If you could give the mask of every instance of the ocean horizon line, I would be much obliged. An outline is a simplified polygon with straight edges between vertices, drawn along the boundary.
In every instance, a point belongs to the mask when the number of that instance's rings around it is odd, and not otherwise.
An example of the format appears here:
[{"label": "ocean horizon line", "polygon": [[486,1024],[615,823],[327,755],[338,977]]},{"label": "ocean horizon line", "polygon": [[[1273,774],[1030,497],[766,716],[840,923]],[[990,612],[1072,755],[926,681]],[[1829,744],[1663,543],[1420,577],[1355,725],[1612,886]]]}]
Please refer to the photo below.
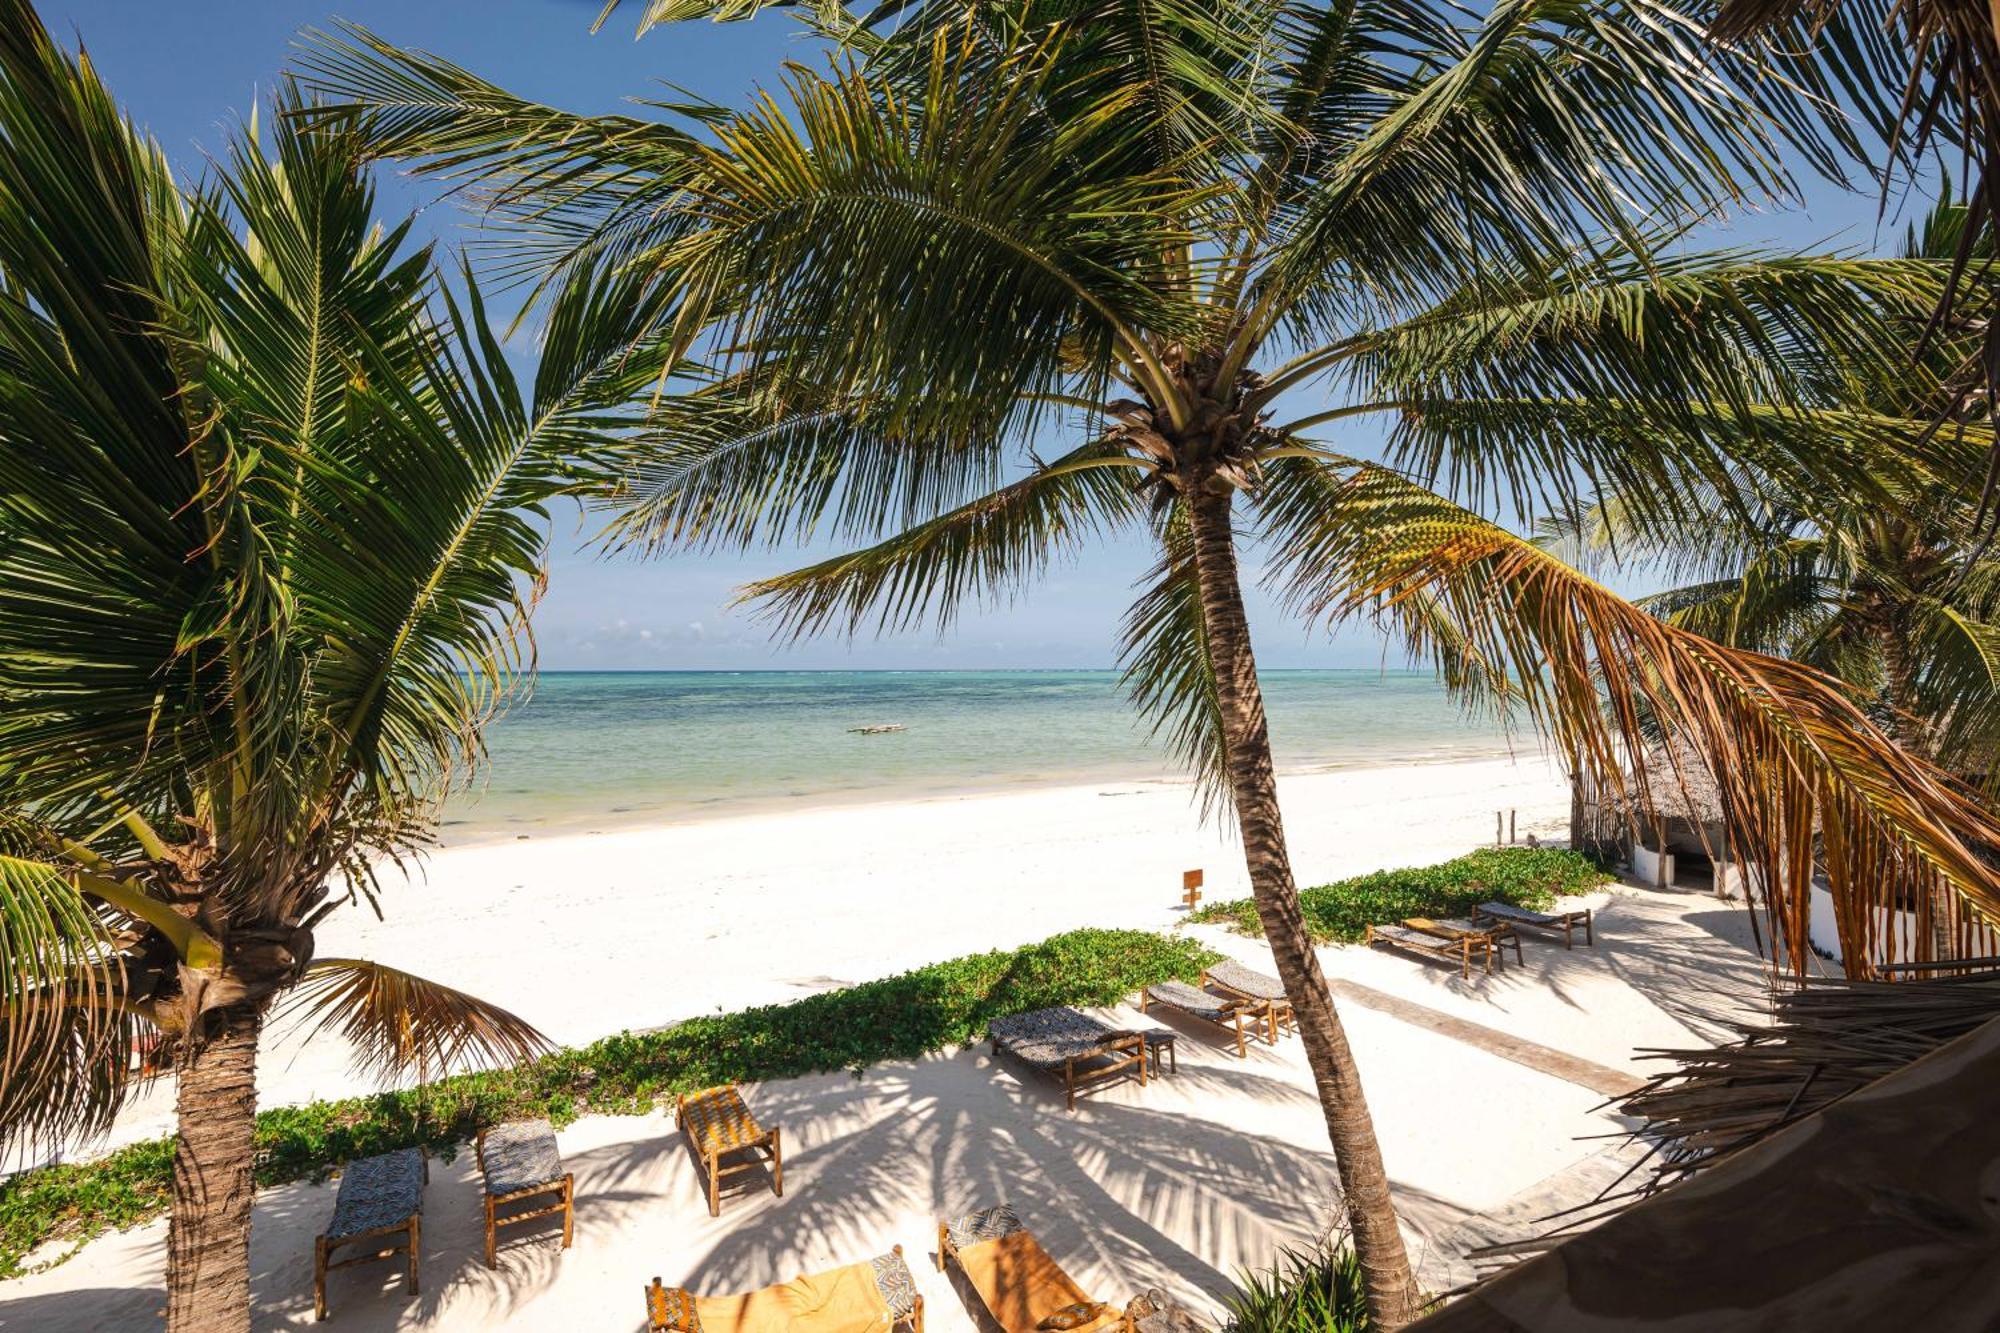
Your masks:
[{"label": "ocean horizon line", "polygon": [[[829,675],[996,674],[1079,674],[1124,675],[1123,667],[1040,666],[1026,667],[625,667],[535,668],[534,676],[637,675]],[[1259,676],[1291,674],[1436,675],[1434,671],[1418,668],[1361,667],[1258,667]]]}]

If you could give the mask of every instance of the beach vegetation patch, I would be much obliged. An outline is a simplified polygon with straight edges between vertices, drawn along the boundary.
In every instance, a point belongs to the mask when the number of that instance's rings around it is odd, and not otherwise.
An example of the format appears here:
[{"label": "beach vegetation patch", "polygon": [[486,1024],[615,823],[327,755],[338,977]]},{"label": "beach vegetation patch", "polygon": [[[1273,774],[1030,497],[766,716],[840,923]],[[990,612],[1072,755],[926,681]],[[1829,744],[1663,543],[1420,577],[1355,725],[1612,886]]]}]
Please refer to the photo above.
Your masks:
[{"label": "beach vegetation patch", "polygon": [[[974,954],[782,1004],[696,1017],[660,1031],[618,1034],[581,1048],[562,1049],[514,1068],[454,1076],[405,1090],[266,1110],[256,1117],[256,1176],[261,1187],[324,1175],[350,1160],[417,1145],[449,1158],[483,1127],[516,1117],[545,1115],[561,1126],[586,1113],[645,1115],[674,1095],[721,1083],[770,1081],[917,1057],[977,1040],[994,1017],[1050,1006],[1114,1004],[1146,986],[1171,979],[1194,981],[1217,955],[1190,939],[1134,930],[1083,929],[1015,949]],[[28,1256],[53,1241],[83,1242],[96,1234],[145,1222],[165,1209],[171,1196],[173,1145],[165,1138],[123,1148],[93,1162],[47,1166],[0,1181],[0,1280],[26,1272]]]},{"label": "beach vegetation patch", "polygon": [[[1390,923],[1410,917],[1463,917],[1481,902],[1500,901],[1535,910],[1547,910],[1558,896],[1584,893],[1612,879],[1593,859],[1565,849],[1506,847],[1484,849],[1431,866],[1384,870],[1303,890],[1299,897],[1312,938],[1321,943],[1355,943],[1363,940],[1368,925]],[[1263,933],[1254,902],[1249,898],[1207,904],[1190,915],[1192,921],[1225,925],[1237,933],[1254,936]]]}]

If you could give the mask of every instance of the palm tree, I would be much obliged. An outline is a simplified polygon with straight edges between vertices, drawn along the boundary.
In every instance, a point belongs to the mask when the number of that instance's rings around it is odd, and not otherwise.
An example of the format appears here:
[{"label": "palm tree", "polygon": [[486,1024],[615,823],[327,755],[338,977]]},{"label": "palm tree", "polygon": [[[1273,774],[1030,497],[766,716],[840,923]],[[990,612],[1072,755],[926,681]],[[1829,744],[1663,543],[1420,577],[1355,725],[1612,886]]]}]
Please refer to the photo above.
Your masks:
[{"label": "palm tree", "polygon": [[[1635,506],[1617,494],[1551,524],[1551,536],[1583,560],[1643,562],[1693,580],[1638,599],[1638,605],[1678,627],[1724,644],[1788,657],[1853,685],[1885,732],[1904,749],[1991,789],[2000,755],[2000,561],[1978,532],[1979,461],[1969,451],[1956,466],[1911,478],[1890,504],[1862,494],[1801,495],[1764,476],[1740,473],[1729,479],[1733,495],[1699,495],[1689,509],[1715,516],[1710,521],[1655,529],[1630,519]],[[1865,404],[1901,436],[1922,433],[1941,417],[1964,417],[1948,386],[1957,369],[1976,353],[1976,335],[1933,339],[1923,355],[1927,370]],[[1903,241],[1904,256],[1950,264],[1961,253],[1971,210],[1946,198]],[[1919,909],[1929,916],[1929,958],[1942,959],[1976,953],[1969,920],[1946,893]],[[1983,263],[1992,247],[1982,239],[1969,252]]]},{"label": "palm tree", "polygon": [[478,756],[480,728],[528,666],[526,624],[542,572],[537,506],[564,482],[557,459],[587,459],[607,409],[633,392],[557,323],[530,400],[483,325],[476,289],[454,300],[426,250],[407,245],[407,225],[380,228],[351,126],[301,131],[289,92],[260,136],[254,119],[211,182],[191,190],[122,115],[87,61],[58,50],[25,0],[0,3],[0,909],[0,1139],[11,1152],[101,1131],[139,1081],[134,1044],[158,1042],[178,1090],[166,1319],[173,1330],[247,1330],[258,1034],[277,1003],[299,1002],[383,1069],[436,1068],[477,1054],[512,1063],[543,1044],[533,1028],[505,1011],[386,966],[314,955],[315,929],[341,905],[372,900],[375,863],[422,847],[446,785]]},{"label": "palm tree", "polygon": [[[1940,338],[1968,332],[1963,304],[1982,305],[1990,284],[1981,255],[1990,255],[2000,206],[2000,17],[1988,0],[1719,0],[1711,16],[1709,35],[1723,49],[1754,51],[1826,94],[1823,104],[1857,113],[1880,145],[1874,165],[1885,201],[1909,179],[1921,177],[1928,154],[1957,157],[1969,167],[1972,204],[1952,254],[1958,278],[1943,288],[1918,349],[1921,356]],[[1940,421],[1977,410],[2000,422],[2000,325],[1982,318],[1948,377]],[[2000,510],[1993,506],[2000,479],[2000,448],[1989,452],[1975,513],[2000,536]]]},{"label": "palm tree", "polygon": [[[1895,319],[1934,297],[1940,277],[1924,264],[1719,256],[1663,261],[1633,216],[1690,213],[1785,185],[1776,155],[1787,134],[1832,161],[1784,90],[1698,53],[1690,20],[1656,4],[1498,5],[1483,19],[1396,0],[1329,5],[1120,0],[1045,5],[940,0],[879,8],[880,26],[816,6],[813,23],[846,54],[745,109],[665,105],[666,120],[575,116],[518,98],[443,60],[353,31],[308,43],[306,75],[342,115],[362,114],[378,150],[479,189],[503,236],[496,264],[553,294],[611,272],[673,293],[674,330],[651,361],[659,381],[613,506],[616,540],[656,551],[834,535],[864,546],[748,590],[791,633],[947,622],[968,601],[1006,596],[1107,530],[1147,533],[1161,558],[1124,625],[1125,678],[1134,698],[1234,812],[1260,917],[1298,1020],[1341,1174],[1373,1317],[1386,1329],[1410,1319],[1418,1300],[1359,1075],[1302,918],[1284,835],[1237,556],[1239,522],[1261,542],[1276,582],[1307,615],[1384,617],[1468,691],[1525,704],[1575,765],[1617,781],[1641,700],[1693,738],[1734,797],[1732,833],[1769,874],[1788,924],[1812,877],[1795,853],[1798,812],[1825,811],[1859,833],[1826,862],[1841,895],[1863,896],[1884,876],[1950,881],[1994,907],[1993,877],[1966,845],[1997,832],[1978,808],[1895,747],[1819,675],[1675,632],[1417,479],[1335,448],[1317,429],[1386,419],[1403,467],[1522,510],[1594,477],[1662,496],[1735,465],[1875,491],[1887,459],[1920,468],[1924,449],[1818,406],[1831,384],[1891,367]],[[1348,392],[1339,406],[1298,405],[1299,393],[1332,383]],[[648,17],[760,6],[662,3]],[[1032,445],[1061,431],[1072,446],[1044,461]],[[1828,420],[1846,421],[1847,449],[1827,449]],[[1032,466],[1006,481],[1008,458],[1025,449]]]}]

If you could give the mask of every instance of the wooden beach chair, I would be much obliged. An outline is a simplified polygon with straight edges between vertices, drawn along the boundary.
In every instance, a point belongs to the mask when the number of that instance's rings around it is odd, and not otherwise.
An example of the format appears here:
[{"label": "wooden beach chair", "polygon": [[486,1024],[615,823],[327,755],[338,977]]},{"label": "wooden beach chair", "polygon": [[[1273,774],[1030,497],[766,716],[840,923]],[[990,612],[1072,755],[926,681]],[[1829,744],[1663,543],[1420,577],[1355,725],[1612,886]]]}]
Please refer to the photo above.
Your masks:
[{"label": "wooden beach chair", "polygon": [[1517,964],[1522,961],[1520,937],[1510,924],[1498,921],[1477,923],[1469,919],[1449,918],[1444,919],[1408,918],[1401,923],[1405,927],[1448,939],[1471,937],[1474,941],[1474,951],[1478,951],[1480,941],[1484,941],[1488,957],[1488,971],[1495,960],[1504,965],[1505,950],[1510,944],[1515,951]]},{"label": "wooden beach chair", "polygon": [[[483,1178],[485,1261],[489,1268],[496,1267],[497,1231],[501,1227],[559,1214],[562,1220],[562,1249],[569,1249],[573,1242],[574,1175],[565,1171],[550,1123],[545,1118],[504,1123],[481,1131],[476,1140],[476,1155]],[[553,1195],[553,1202],[508,1213],[500,1211],[507,1204],[540,1199]]]},{"label": "wooden beach chair", "polygon": [[1274,1045],[1278,1034],[1296,1029],[1296,1020],[1292,1005],[1280,980],[1233,960],[1221,960],[1208,967],[1202,975],[1202,984],[1219,988],[1224,992],[1267,1004],[1267,1039]]},{"label": "wooden beach chair", "polygon": [[[750,1113],[735,1085],[723,1085],[677,1098],[677,1118],[682,1134],[702,1164],[706,1179],[710,1216],[719,1216],[719,1190],[721,1177],[758,1168],[760,1157],[770,1162],[774,1195],[783,1196],[782,1146],[779,1127],[764,1130]],[[751,1159],[724,1168],[723,1157],[746,1153]]]},{"label": "wooden beach chair", "polygon": [[1369,925],[1366,930],[1364,945],[1382,944],[1460,964],[1462,978],[1470,979],[1474,952],[1479,953],[1487,973],[1492,971],[1492,952],[1490,942],[1483,937],[1468,935],[1450,937],[1434,934],[1405,925]]},{"label": "wooden beach chair", "polygon": [[1471,917],[1475,923],[1485,920],[1501,922],[1517,928],[1527,928],[1561,932],[1567,950],[1573,946],[1573,932],[1579,924],[1585,932],[1587,945],[1594,946],[1593,912],[1589,908],[1549,913],[1540,912],[1501,902],[1488,902],[1477,905]]},{"label": "wooden beach chair", "polygon": [[948,1262],[957,1266],[995,1323],[1007,1333],[1035,1333],[1039,1330],[1065,1329],[1083,1333],[1134,1328],[1124,1309],[1092,1299],[1043,1248],[1010,1207],[1002,1205],[939,1223],[937,1265],[944,1272]]},{"label": "wooden beach chair", "polygon": [[[422,1193],[428,1179],[427,1159],[419,1148],[408,1148],[348,1163],[342,1170],[333,1216],[324,1233],[315,1238],[314,1291],[316,1320],[324,1320],[330,1315],[326,1295],[328,1272],[403,1254],[407,1257],[406,1282],[411,1297],[419,1293],[419,1276]],[[365,1244],[368,1252],[333,1261],[334,1250]]]},{"label": "wooden beach chair", "polygon": [[913,1333],[923,1333],[923,1303],[899,1247],[869,1261],[799,1278],[750,1293],[720,1297],[701,1297],[681,1288],[666,1288],[657,1276],[645,1290],[649,1333],[782,1333],[872,1333],[906,1324]]},{"label": "wooden beach chair", "polygon": [[994,1055],[1005,1052],[1042,1075],[1061,1081],[1066,1093],[1067,1109],[1074,1111],[1078,1088],[1126,1077],[1135,1069],[1142,1088],[1147,1082],[1148,1051],[1143,1032],[1119,1030],[1072,1008],[1059,1007],[1006,1016],[990,1021],[988,1034]]},{"label": "wooden beach chair", "polygon": [[[1177,980],[1171,980],[1147,987],[1139,993],[1138,1007],[1142,1013],[1149,1012],[1149,1007],[1156,1004],[1233,1033],[1240,1058],[1247,1057],[1248,1035],[1260,1027],[1268,1028],[1265,1003],[1227,994],[1221,994]],[[1267,1035],[1267,1041],[1275,1045],[1275,1035]]]}]

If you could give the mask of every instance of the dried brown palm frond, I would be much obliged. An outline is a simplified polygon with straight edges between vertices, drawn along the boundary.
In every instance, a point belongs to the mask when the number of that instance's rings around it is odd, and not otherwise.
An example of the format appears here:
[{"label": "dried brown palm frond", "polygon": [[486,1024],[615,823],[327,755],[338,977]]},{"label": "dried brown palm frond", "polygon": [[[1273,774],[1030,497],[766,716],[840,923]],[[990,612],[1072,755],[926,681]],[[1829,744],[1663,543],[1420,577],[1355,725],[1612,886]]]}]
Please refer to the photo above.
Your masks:
[{"label": "dried brown palm frond", "polygon": [[1533,543],[1380,465],[1322,455],[1299,461],[1266,502],[1265,524],[1283,552],[1272,574],[1310,616],[1373,615],[1402,634],[1415,655],[1449,654],[1456,670],[1482,672],[1516,692],[1538,727],[1581,775],[1650,807],[1647,770],[1631,763],[1657,735],[1676,769],[1697,763],[1721,796],[1725,844],[1714,853],[1753,870],[1773,944],[1771,959],[1803,975],[1811,950],[1808,934],[1812,890],[1822,874],[1832,893],[1842,954],[1852,968],[1930,956],[1933,902],[1951,903],[1960,944],[1968,945],[2000,919],[2000,878],[1984,855],[2000,845],[2000,821],[1946,773],[1898,748],[1834,680],[1804,665],[1722,645],[1659,621]]},{"label": "dried brown palm frond", "polygon": [[310,964],[301,983],[284,997],[285,1008],[313,1022],[312,1035],[332,1030],[352,1044],[357,1068],[384,1077],[414,1072],[422,1078],[475,1064],[514,1065],[549,1051],[552,1045],[538,1029],[507,1010],[450,987],[384,965],[355,959],[324,959]]},{"label": "dried brown palm frond", "polygon": [[1646,1122],[1635,1134],[1657,1144],[1658,1163],[1647,1191],[1668,1186],[1894,1072],[1947,1042],[2000,1015],[2000,971],[1929,980],[1891,983],[1829,980],[1774,996],[1772,1021],[1753,1024],[1714,1015],[1712,1020],[1738,1033],[1738,1040],[1716,1047],[1648,1052],[1676,1065],[1621,1102],[1619,1110]]}]

